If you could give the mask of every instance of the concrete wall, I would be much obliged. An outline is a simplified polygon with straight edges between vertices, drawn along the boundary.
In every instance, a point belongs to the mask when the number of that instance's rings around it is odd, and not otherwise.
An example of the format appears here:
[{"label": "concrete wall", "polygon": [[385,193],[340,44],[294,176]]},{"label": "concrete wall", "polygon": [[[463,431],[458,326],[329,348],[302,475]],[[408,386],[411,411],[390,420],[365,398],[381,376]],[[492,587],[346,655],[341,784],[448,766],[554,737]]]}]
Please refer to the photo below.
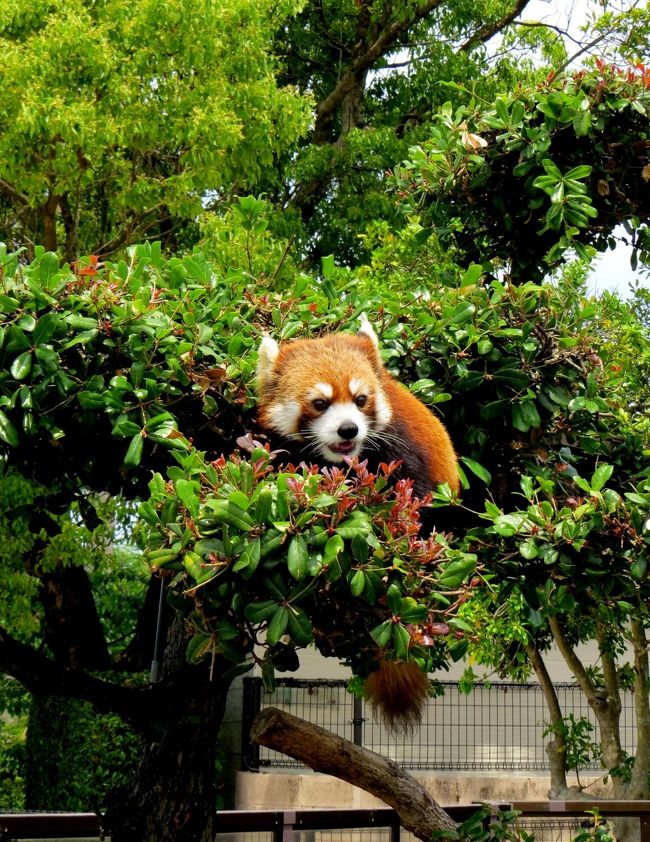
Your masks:
[{"label": "concrete wall", "polygon": [[[329,809],[375,808],[386,806],[378,799],[360,789],[331,776],[311,773],[290,774],[277,772],[267,773],[240,772],[237,777],[236,809],[247,810],[290,809]],[[440,804],[447,805],[494,801],[506,803],[517,800],[545,800],[548,796],[549,777],[514,773],[485,773],[465,774],[441,771],[412,774]],[[590,787],[589,794],[595,797],[599,792],[598,787]],[[593,779],[586,776],[580,776],[583,785]]]}]

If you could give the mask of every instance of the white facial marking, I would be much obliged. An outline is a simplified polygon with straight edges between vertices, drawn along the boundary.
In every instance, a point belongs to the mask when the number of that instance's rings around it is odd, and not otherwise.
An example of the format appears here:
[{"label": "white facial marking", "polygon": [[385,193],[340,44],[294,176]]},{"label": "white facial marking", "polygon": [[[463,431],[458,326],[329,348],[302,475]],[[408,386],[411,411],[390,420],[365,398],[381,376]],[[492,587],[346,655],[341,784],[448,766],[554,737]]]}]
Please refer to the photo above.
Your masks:
[{"label": "white facial marking", "polygon": [[318,382],[314,386],[307,394],[308,399],[311,400],[322,398],[327,400],[331,400],[334,393],[333,385],[323,382]]},{"label": "white facial marking", "polygon": [[279,352],[279,346],[277,342],[269,336],[264,336],[260,344],[258,351],[257,372],[258,386],[263,387],[272,379],[273,371]]},{"label": "white facial marking", "polygon": [[349,389],[351,394],[355,397],[361,394],[368,395],[368,390],[364,382],[360,379],[356,378],[352,378],[349,383]]},{"label": "white facial marking", "polygon": [[[369,431],[369,425],[366,417],[352,401],[332,404],[327,410],[309,425],[309,433],[314,436],[321,455],[331,462],[343,462],[345,457],[349,458],[359,456]],[[356,437],[352,439],[346,439],[340,436],[338,431],[342,424],[354,425],[359,429]],[[354,446],[342,453],[333,449],[345,442],[350,442]]]},{"label": "white facial marking", "polygon": [[301,408],[299,403],[295,401],[289,400],[289,401],[274,403],[269,409],[268,414],[270,421],[270,425],[274,430],[288,438],[302,439],[298,432],[301,414]]},{"label": "white facial marking", "polygon": [[382,390],[378,389],[375,395],[375,429],[380,430],[385,428],[390,423],[393,414],[392,409],[385,396]]}]

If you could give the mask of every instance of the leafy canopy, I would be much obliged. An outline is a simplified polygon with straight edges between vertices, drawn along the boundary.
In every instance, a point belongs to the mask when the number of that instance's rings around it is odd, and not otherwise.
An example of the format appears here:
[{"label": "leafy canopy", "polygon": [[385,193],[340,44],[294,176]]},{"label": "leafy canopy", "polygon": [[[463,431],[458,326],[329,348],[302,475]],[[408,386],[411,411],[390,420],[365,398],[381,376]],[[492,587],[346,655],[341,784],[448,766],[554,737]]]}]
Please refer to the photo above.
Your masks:
[{"label": "leafy canopy", "polygon": [[12,231],[18,244],[42,242],[53,251],[61,244],[71,261],[79,248],[105,254],[152,231],[169,230],[198,216],[207,191],[230,191],[235,183],[243,190],[254,188],[265,170],[273,167],[276,157],[308,127],[309,101],[291,88],[279,88],[276,81],[277,68],[270,51],[274,29],[298,7],[295,0],[255,3],[174,0],[169,2],[106,0],[96,3],[73,0],[55,4],[10,0],[0,10],[0,115],[3,127],[0,137],[0,210],[3,230]]}]

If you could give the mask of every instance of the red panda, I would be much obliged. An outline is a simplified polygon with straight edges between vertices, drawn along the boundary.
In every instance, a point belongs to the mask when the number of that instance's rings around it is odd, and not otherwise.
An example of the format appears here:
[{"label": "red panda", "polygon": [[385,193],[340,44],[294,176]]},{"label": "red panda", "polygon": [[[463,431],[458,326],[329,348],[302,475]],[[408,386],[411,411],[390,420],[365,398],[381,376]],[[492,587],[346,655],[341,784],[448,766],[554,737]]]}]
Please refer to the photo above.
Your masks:
[{"label": "red panda", "polygon": [[362,317],[358,334],[334,333],[316,339],[296,340],[280,345],[269,337],[264,337],[259,348],[257,369],[258,419],[263,428],[280,436],[292,454],[298,452],[301,460],[323,464],[342,463],[348,458],[368,459],[371,467],[381,462],[401,461],[400,475],[413,479],[415,493],[421,497],[442,483],[448,483],[454,492],[460,490],[456,458],[450,438],[444,426],[423,403],[386,371],[381,360],[377,337],[367,318]]},{"label": "red panda", "polygon": [[[334,333],[315,339],[294,340],[280,345],[270,337],[264,337],[259,348],[257,370],[258,418],[263,429],[279,436],[293,458],[324,464],[342,463],[348,458],[368,459],[370,471],[381,462],[401,461],[400,475],[413,479],[415,493],[421,497],[445,481],[457,493],[460,484],[455,451],[445,427],[420,400],[388,373],[382,364],[376,333],[364,315],[358,334]],[[366,697],[382,711],[384,721],[391,727],[410,728],[419,721],[423,704],[428,694],[429,683],[415,662],[386,661],[378,656],[378,669],[365,681]]]}]

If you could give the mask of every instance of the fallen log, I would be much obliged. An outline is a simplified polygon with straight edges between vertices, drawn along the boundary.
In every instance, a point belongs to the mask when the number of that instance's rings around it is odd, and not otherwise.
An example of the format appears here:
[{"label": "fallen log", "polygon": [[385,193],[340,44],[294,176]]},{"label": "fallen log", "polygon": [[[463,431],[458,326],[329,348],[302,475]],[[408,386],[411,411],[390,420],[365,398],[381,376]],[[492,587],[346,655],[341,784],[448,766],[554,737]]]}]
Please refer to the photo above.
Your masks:
[{"label": "fallen log", "polygon": [[355,744],[320,727],[270,706],[259,713],[252,724],[251,738],[254,743],[279,751],[301,761],[317,772],[329,774],[348,782],[376,796],[396,811],[400,817],[402,826],[424,842],[430,842],[433,832],[453,830],[458,826],[417,780],[403,770],[393,761]]}]

